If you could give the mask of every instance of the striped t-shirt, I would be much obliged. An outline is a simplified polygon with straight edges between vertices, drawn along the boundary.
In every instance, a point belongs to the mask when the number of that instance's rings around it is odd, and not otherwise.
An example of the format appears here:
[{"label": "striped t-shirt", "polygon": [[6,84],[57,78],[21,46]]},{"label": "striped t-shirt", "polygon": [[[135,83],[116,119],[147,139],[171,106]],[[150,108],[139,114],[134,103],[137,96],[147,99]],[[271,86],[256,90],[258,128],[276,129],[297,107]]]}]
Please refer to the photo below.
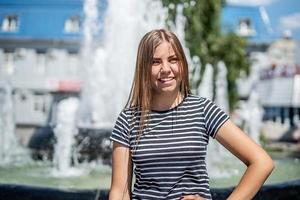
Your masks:
[{"label": "striped t-shirt", "polygon": [[121,112],[112,131],[111,140],[122,144],[130,148],[134,167],[135,181],[132,193],[132,199],[180,199],[183,195],[194,194],[198,194],[207,199],[211,199],[209,187],[209,178],[207,173],[205,160],[209,136],[214,138],[218,130],[230,117],[209,99],[192,95],[188,95],[178,106],[166,111],[151,111],[146,121],[146,125],[142,135],[136,139],[139,132],[139,113],[136,109],[126,108]]}]

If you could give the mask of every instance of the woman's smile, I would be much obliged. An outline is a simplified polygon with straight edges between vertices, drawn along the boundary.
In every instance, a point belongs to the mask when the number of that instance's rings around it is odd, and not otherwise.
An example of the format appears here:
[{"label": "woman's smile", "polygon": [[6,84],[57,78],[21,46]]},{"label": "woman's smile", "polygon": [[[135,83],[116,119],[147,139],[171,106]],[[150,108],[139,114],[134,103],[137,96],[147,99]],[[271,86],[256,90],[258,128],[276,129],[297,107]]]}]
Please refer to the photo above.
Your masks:
[{"label": "woman's smile", "polygon": [[164,78],[159,78],[158,80],[162,83],[169,83],[174,80],[174,77],[166,77]]}]

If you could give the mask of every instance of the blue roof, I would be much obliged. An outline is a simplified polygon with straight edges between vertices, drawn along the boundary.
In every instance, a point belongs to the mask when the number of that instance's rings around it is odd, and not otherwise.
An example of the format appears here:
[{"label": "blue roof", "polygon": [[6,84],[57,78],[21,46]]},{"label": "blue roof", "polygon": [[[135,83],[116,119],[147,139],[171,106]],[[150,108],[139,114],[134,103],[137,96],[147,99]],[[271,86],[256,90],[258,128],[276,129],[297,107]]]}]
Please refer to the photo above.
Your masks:
[{"label": "blue roof", "polygon": [[[82,34],[82,24],[84,15],[83,10],[83,0],[0,0],[0,22],[2,22],[5,16],[14,15],[18,17],[18,28],[16,32],[5,32],[0,29],[0,38],[17,39],[28,39],[41,40],[45,39],[54,40],[77,40],[81,38]],[[75,33],[68,33],[64,32],[65,21],[69,18],[74,16],[78,17],[81,27],[79,32]],[[106,6],[107,5],[103,3],[99,5],[100,14],[100,18],[103,19],[103,14]],[[106,2],[102,0],[101,2]]]},{"label": "blue roof", "polygon": [[269,22],[268,16],[264,8],[263,7],[253,6],[246,6],[230,5],[226,5],[223,9],[221,15],[221,22],[222,26],[221,28],[223,32],[235,32],[235,34],[239,26],[240,21],[245,19],[249,19],[251,22],[251,26],[254,30],[254,34],[247,37],[249,39],[250,43],[260,44],[261,43],[270,43],[275,37],[273,31]]}]

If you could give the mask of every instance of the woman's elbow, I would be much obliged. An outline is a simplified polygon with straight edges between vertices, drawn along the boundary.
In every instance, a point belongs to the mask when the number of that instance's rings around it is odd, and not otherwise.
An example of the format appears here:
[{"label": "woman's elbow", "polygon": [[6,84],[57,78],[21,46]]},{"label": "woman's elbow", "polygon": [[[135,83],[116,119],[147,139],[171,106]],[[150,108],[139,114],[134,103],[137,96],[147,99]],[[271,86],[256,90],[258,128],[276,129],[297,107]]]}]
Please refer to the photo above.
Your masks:
[{"label": "woman's elbow", "polygon": [[259,162],[258,162],[261,169],[263,169],[263,170],[267,175],[272,174],[270,173],[274,170],[275,166],[274,162],[271,157],[267,155],[267,157],[266,155],[263,159],[259,159]]},{"label": "woman's elbow", "polygon": [[270,174],[275,168],[275,164],[273,160],[269,157],[269,158],[266,163],[266,169]]}]

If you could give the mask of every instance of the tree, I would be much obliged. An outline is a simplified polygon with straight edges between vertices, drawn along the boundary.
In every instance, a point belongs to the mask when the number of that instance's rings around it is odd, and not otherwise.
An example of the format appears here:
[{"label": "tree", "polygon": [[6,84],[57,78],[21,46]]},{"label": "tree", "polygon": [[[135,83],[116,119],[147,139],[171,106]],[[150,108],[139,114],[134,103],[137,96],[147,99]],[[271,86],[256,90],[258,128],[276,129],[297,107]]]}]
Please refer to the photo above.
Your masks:
[{"label": "tree", "polygon": [[[228,72],[227,76],[228,84],[229,98],[230,110],[233,110],[238,100],[238,97],[236,85],[236,80],[243,70],[247,75],[249,72],[249,62],[246,53],[246,48],[247,44],[246,40],[232,33],[222,33],[221,30],[220,16],[222,7],[225,5],[225,0],[179,0],[162,0],[163,5],[168,8],[169,15],[167,20],[175,22],[176,12],[176,8],[178,4],[184,4],[184,9],[183,13],[186,17],[185,34],[185,38],[187,46],[190,50],[191,56],[198,56],[203,67],[201,68],[200,77],[202,77],[206,65],[208,63],[212,64],[214,68],[214,83],[216,82],[217,66],[217,62],[223,60],[227,68]],[[192,87],[197,87],[200,83],[202,78],[192,85]],[[215,85],[214,87],[214,94],[215,92]]]}]

